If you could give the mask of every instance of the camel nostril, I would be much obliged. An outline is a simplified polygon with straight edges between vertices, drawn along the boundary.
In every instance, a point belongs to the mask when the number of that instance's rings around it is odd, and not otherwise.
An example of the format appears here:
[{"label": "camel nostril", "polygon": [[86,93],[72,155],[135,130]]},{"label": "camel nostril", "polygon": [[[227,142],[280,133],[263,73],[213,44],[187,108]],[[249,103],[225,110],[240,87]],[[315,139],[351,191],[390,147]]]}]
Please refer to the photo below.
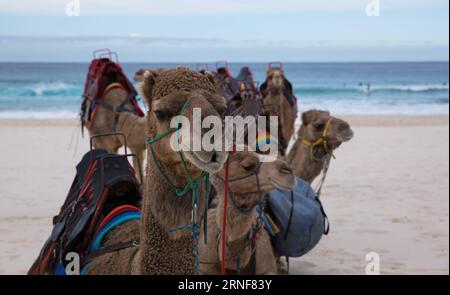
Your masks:
[{"label": "camel nostril", "polygon": [[218,160],[218,156],[216,152],[214,152],[211,158],[211,162],[217,162]]}]

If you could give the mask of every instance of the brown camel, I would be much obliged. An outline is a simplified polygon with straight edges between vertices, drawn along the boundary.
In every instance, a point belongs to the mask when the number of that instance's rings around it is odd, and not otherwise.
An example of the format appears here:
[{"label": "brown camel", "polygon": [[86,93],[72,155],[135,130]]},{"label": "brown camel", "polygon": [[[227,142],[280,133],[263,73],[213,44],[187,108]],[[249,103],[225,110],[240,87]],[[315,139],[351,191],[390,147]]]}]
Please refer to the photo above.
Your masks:
[{"label": "brown camel", "polygon": [[[170,143],[171,136],[165,136],[151,145],[159,170],[152,161],[151,149],[147,149],[148,158],[141,222],[128,222],[116,228],[107,235],[103,247],[116,243],[139,239],[139,247],[129,248],[103,255],[94,259],[88,269],[88,274],[193,274],[195,265],[193,248],[194,240],[190,230],[170,232],[169,228],[192,224],[192,191],[181,197],[177,196],[176,192],[163,176],[161,172],[178,188],[184,188],[189,182],[184,171],[180,154],[172,149]],[[226,107],[224,98],[216,94],[213,84],[203,75],[185,68],[179,68],[163,71],[144,71],[141,92],[150,107],[148,117],[148,135],[152,138],[162,134],[169,129],[171,119],[184,109],[183,115],[192,123],[193,108],[200,108],[203,116],[220,116]],[[227,157],[227,153],[215,151],[182,152],[189,175],[194,179],[199,179],[204,171],[214,173],[220,170]],[[205,182],[199,184],[201,198],[198,204],[197,220],[201,220],[204,209]],[[186,136],[184,132],[181,136]]]},{"label": "brown camel", "polygon": [[292,166],[296,176],[301,178],[310,183],[320,174],[326,161],[332,155],[333,151],[343,143],[352,139],[354,134],[349,124],[343,120],[335,117],[332,117],[328,111],[316,110],[310,110],[302,114],[302,124],[298,132],[298,137],[295,143],[291,149],[288,156],[288,161]]},{"label": "brown camel", "polygon": [[[127,144],[132,154],[136,155],[133,159],[133,165],[136,170],[142,166],[143,157],[146,146],[146,141],[147,119],[144,117],[140,117],[133,112],[125,111],[120,112],[117,123],[115,123],[116,114],[114,111],[100,105],[97,110],[95,115],[89,124],[92,128],[88,128],[89,134],[91,136],[112,133],[122,133],[126,135]],[[109,153],[117,153],[119,148],[124,145],[124,139],[120,136],[97,137],[93,142],[94,147],[105,149]],[[122,88],[116,87],[109,90],[102,99],[109,105],[113,107],[118,107],[126,100],[128,93]],[[130,102],[123,106],[127,109],[131,110],[135,107]],[[142,167],[141,170],[139,174],[142,175]],[[83,119],[87,122],[87,118]]]},{"label": "brown camel", "polygon": [[266,82],[261,85],[261,92],[263,96],[263,115],[268,116],[279,116],[280,133],[279,131],[280,142],[285,151],[293,134],[295,128],[294,126],[298,111],[295,97],[293,93],[292,86],[285,76],[282,68],[278,67],[272,67],[267,72]]},{"label": "brown camel", "polygon": [[[264,202],[264,196],[275,188],[290,190],[295,186],[295,177],[291,169],[284,159],[280,158],[272,162],[260,162],[260,155],[253,152],[237,152],[229,156],[229,172],[228,219],[226,233],[226,241],[227,245],[225,262],[227,270],[236,272],[239,268],[240,273],[261,275],[266,274],[276,274],[277,266],[269,235],[262,227],[262,221],[258,220],[259,215],[257,209],[258,205]],[[208,211],[208,223],[207,244],[201,242],[200,261],[200,271],[205,274],[216,274],[220,273],[221,253],[220,243],[223,237],[219,238],[223,222],[224,200],[224,170],[212,177],[212,183],[218,192],[219,206]],[[255,264],[250,263],[254,253]],[[237,260],[239,255],[239,266]]]}]

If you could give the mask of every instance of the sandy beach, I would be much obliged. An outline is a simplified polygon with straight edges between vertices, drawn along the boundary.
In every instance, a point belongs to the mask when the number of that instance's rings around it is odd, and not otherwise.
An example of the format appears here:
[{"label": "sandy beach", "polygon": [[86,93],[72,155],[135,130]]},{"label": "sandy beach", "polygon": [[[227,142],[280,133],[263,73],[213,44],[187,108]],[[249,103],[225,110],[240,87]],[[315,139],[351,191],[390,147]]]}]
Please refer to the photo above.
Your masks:
[{"label": "sandy beach", "polygon": [[[312,252],[303,257],[291,260],[291,274],[365,274],[367,252],[377,252],[380,257],[380,269],[382,274],[449,274],[449,116],[422,117],[347,117],[355,132],[355,138],[336,151],[336,158],[332,163],[322,198],[331,223],[331,231]],[[75,166],[88,149],[88,138],[81,138],[79,124],[74,120],[0,120],[0,274],[25,274],[51,231],[51,218],[57,213],[65,198],[75,174]]]}]

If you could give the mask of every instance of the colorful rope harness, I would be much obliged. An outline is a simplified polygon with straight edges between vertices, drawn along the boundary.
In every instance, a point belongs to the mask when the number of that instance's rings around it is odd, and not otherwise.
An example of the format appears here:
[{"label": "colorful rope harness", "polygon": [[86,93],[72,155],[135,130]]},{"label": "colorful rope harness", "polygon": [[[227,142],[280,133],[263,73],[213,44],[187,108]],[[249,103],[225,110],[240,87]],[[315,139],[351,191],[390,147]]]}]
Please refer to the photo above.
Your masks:
[{"label": "colorful rope harness", "polygon": [[[209,199],[210,184],[209,177],[209,173],[205,172],[202,172],[201,176],[193,179],[188,170],[185,158],[181,150],[178,152],[186,178],[188,179],[188,183],[182,188],[176,186],[162,169],[157,159],[153,146],[156,142],[173,133],[176,132],[179,139],[179,133],[181,129],[179,122],[176,128],[170,128],[153,138],[148,139],[147,143],[148,143],[150,151],[152,162],[154,166],[159,173],[176,193],[177,197],[183,197],[191,191],[192,198],[191,202],[192,208],[192,217],[191,224],[187,225],[182,225],[174,227],[168,229],[169,232],[174,232],[180,230],[191,230],[194,241],[193,251],[195,256],[195,268],[194,270],[195,274],[199,274],[199,248],[198,244],[199,234],[199,225],[197,219],[197,210],[200,199],[200,185],[203,180],[205,183],[205,206],[203,218],[203,225],[205,244],[207,239],[207,214]],[[189,103],[188,99],[184,104],[179,113],[178,117],[183,115]]]}]

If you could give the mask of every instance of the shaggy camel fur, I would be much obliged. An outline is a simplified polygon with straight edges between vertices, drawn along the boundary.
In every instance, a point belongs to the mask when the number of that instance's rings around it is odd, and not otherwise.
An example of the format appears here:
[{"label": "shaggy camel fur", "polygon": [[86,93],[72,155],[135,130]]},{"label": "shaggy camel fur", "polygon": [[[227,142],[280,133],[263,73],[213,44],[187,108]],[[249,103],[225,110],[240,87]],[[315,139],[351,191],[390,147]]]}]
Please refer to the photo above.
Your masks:
[{"label": "shaggy camel fur", "polygon": [[[189,225],[191,221],[191,192],[180,198],[161,175],[152,163],[152,158],[148,149],[148,158],[141,222],[129,222],[117,228],[108,234],[105,247],[113,241],[139,240],[139,248],[130,248],[107,254],[94,259],[88,270],[89,274],[194,274],[194,269],[193,239],[190,231],[169,232],[169,228],[182,225]],[[143,96],[151,107],[148,116],[149,136],[153,138],[167,130],[173,117],[177,116],[183,105],[187,104],[184,114],[192,125],[192,118],[193,108],[200,108],[203,116],[218,116],[226,107],[224,98],[216,94],[214,87],[208,79],[201,74],[185,68],[178,68],[164,71],[145,71],[141,89]],[[174,151],[170,145],[170,136],[166,136],[153,145],[156,159],[161,169],[177,187],[182,188],[188,183],[178,152]],[[227,153],[214,151],[195,151],[193,152],[183,152],[188,171],[192,178],[200,177],[203,171],[214,173],[220,170],[227,157]],[[204,183],[200,183],[200,194],[202,198],[199,203],[197,219],[201,220],[205,205],[203,201],[204,191]],[[181,132],[181,138],[188,136],[192,138],[192,132]]]},{"label": "shaggy camel fur", "polygon": [[[121,112],[119,116],[116,130],[114,130],[114,123],[116,114],[112,111],[100,105],[92,122],[92,128],[88,130],[90,136],[116,132],[125,134],[126,136],[128,146],[132,153],[136,155],[133,159],[133,165],[136,170],[141,167],[140,175],[142,175],[142,165],[143,157],[146,146],[146,141],[147,119],[127,111]],[[109,136],[97,138],[93,141],[94,148],[101,148],[106,150],[110,153],[116,154],[119,148],[125,144],[122,136]],[[114,107],[118,107],[126,98],[128,94],[123,88],[114,88],[106,94],[103,99],[105,102]],[[128,103],[125,107],[128,109],[133,109],[132,103]]]},{"label": "shaggy camel fur", "polygon": [[[238,152],[231,155],[229,161],[229,187],[228,218],[226,234],[226,269],[230,271],[237,271],[236,255],[240,255],[240,273],[261,275],[266,274],[276,274],[277,266],[269,235],[263,228],[259,228],[259,232],[253,248],[249,243],[255,227],[262,226],[258,221],[259,213],[254,205],[264,202],[264,196],[275,188],[290,190],[295,186],[295,177],[292,170],[286,162],[280,158],[273,162],[260,162],[260,155],[253,152]],[[218,238],[222,227],[224,206],[224,171],[212,177],[212,183],[218,192],[219,206],[208,211],[208,222],[207,245],[201,240],[200,271],[205,274],[216,274],[220,272],[221,253],[220,244],[223,237]],[[255,253],[255,266],[250,264],[253,253]],[[260,192],[258,188],[257,174],[259,179]],[[244,213],[242,209],[250,210]],[[232,179],[241,179],[235,181]]]},{"label": "shaggy camel fur", "polygon": [[[288,157],[288,161],[292,166],[296,176],[310,183],[320,174],[324,166],[326,159],[330,156],[330,153],[340,146],[343,142],[347,142],[353,138],[353,132],[349,124],[343,120],[330,116],[329,111],[313,110],[302,113],[302,124],[298,132],[298,138],[290,151]],[[328,152],[323,144],[318,145],[312,148],[303,142],[305,140],[311,143],[315,142],[323,137],[324,131],[328,125],[327,134],[324,139],[326,140],[329,150]]]},{"label": "shaggy camel fur", "polygon": [[289,88],[290,84],[285,77],[284,72],[282,68],[273,67],[268,70],[266,82],[262,85],[261,90],[263,94],[263,115],[268,116],[279,116],[280,131],[279,135],[282,146],[286,149],[293,134],[295,128],[294,126],[298,111],[296,103],[291,104],[285,95],[293,90]]}]

